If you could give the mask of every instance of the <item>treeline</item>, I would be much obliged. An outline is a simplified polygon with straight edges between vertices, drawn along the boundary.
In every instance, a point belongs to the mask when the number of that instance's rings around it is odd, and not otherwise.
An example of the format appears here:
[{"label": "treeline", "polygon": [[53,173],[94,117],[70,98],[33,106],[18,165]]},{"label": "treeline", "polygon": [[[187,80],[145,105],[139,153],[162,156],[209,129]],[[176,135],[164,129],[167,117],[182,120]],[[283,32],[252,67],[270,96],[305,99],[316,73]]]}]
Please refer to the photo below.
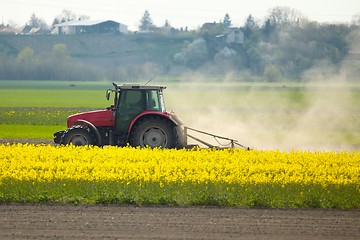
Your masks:
[{"label": "treeline", "polygon": [[224,74],[231,72],[248,76],[247,79],[256,79],[262,81],[280,81],[284,79],[297,81],[303,80],[308,71],[317,68],[325,76],[342,72],[349,80],[360,80],[360,57],[358,43],[360,39],[360,24],[322,24],[310,21],[287,8],[276,8],[264,22],[258,22],[250,15],[240,29],[244,35],[244,42],[240,45],[230,44],[216,40],[226,28],[226,21],[216,24],[217,28],[213,28],[213,32],[209,31],[200,31],[198,38],[184,48],[174,57],[175,62],[181,63],[191,68],[200,69],[214,73]]},{"label": "treeline", "polygon": [[[320,67],[323,74],[337,74],[342,73],[350,80],[360,80],[360,54],[356,47],[360,39],[360,21],[349,24],[322,24],[310,21],[294,10],[287,8],[274,8],[264,21],[257,21],[251,14],[247,19],[244,25],[238,28],[232,26],[230,17],[227,13],[223,20],[217,23],[205,24],[200,29],[189,31],[173,30],[169,24],[163,27],[152,27],[151,31],[144,33],[133,33],[118,37],[122,42],[123,49],[111,49],[111,56],[105,57],[107,53],[90,50],[102,56],[89,62],[84,51],[83,56],[72,53],[66,44],[62,43],[54,44],[48,51],[36,52],[31,46],[25,47],[17,51],[10,51],[0,40],[0,79],[71,80],[98,80],[102,79],[132,81],[142,78],[147,78],[157,75],[180,75],[184,73],[197,73],[222,76],[230,73],[241,78],[236,78],[245,81],[276,81],[289,80],[298,81],[303,80],[311,69]],[[227,41],[227,35],[238,29],[243,35],[243,41]],[[121,56],[123,62],[114,65],[108,63],[115,60],[114,56]],[[136,43],[137,51],[134,47],[128,48]],[[111,44],[105,42],[101,45]]]},{"label": "treeline", "polygon": [[102,75],[100,69],[96,69],[95,67],[91,67],[71,57],[67,50],[66,44],[56,44],[49,53],[35,53],[31,47],[25,47],[15,56],[0,56],[0,79],[9,80],[83,80],[96,80],[101,79]]},{"label": "treeline", "polygon": [[241,49],[230,61],[238,69],[248,69],[252,74],[259,75],[263,75],[267,81],[276,81],[282,78],[293,79],[300,79],[305,71],[313,67],[320,62],[325,62],[328,67],[333,69],[337,69],[341,68],[341,63],[349,53],[351,47],[350,36],[351,33],[358,30],[358,28],[345,25],[333,25],[313,23],[307,23],[301,24],[297,22],[293,24],[277,25],[268,21],[261,26],[255,23],[250,15],[243,29],[244,35],[244,43]]}]

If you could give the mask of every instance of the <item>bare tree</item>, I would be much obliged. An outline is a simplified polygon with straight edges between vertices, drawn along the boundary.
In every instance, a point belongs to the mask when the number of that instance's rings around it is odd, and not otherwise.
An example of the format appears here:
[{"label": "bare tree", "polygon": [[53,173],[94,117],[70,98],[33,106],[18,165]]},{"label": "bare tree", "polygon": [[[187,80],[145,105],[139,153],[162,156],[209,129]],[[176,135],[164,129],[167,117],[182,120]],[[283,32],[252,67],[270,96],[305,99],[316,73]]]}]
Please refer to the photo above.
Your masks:
[{"label": "bare tree", "polygon": [[66,9],[64,9],[61,14],[59,18],[60,20],[60,22],[64,22],[74,20],[78,17],[77,16],[73,11]]},{"label": "bare tree", "polygon": [[54,25],[64,22],[75,20],[82,20],[89,19],[90,17],[86,15],[78,15],[74,12],[70,10],[66,9],[65,9],[57,16],[56,16],[52,23],[52,27],[54,27]]},{"label": "bare tree", "polygon": [[290,26],[295,26],[302,25],[305,21],[306,23],[306,19],[302,13],[297,10],[289,8],[290,7],[275,7],[269,11],[269,15],[268,18],[271,24],[272,25],[276,28],[282,28]]},{"label": "bare tree", "polygon": [[352,15],[352,19],[351,24],[356,26],[360,26],[360,13],[357,14],[353,16]]},{"label": "bare tree", "polygon": [[18,25],[15,20],[9,20],[7,24],[7,26],[14,28],[18,27]]}]

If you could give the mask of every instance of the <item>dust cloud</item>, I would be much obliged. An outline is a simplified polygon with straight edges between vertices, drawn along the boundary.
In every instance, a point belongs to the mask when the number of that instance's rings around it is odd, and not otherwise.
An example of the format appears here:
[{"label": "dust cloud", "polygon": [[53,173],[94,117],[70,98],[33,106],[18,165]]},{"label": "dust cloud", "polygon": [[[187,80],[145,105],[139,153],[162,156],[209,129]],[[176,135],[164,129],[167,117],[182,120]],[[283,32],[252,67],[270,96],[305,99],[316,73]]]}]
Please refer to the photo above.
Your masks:
[{"label": "dust cloud", "polygon": [[[293,150],[348,150],[360,148],[360,84],[351,79],[353,68],[349,68],[349,64],[354,62],[351,56],[343,61],[342,67],[338,69],[326,60],[320,61],[312,68],[305,72],[300,82],[294,83],[232,83],[228,80],[234,75],[224,77],[224,81],[220,83],[201,83],[207,78],[198,74],[191,77],[188,73],[184,79],[184,83],[168,93],[166,101],[170,98],[170,108],[176,112],[186,125],[203,131],[238,140],[240,144],[251,148],[264,150],[269,149],[277,149],[286,151]],[[193,134],[217,146],[229,143],[223,140],[216,141],[211,137]],[[357,48],[350,51],[359,51]],[[186,84],[195,82],[198,84]],[[172,93],[175,97],[171,98]]]}]

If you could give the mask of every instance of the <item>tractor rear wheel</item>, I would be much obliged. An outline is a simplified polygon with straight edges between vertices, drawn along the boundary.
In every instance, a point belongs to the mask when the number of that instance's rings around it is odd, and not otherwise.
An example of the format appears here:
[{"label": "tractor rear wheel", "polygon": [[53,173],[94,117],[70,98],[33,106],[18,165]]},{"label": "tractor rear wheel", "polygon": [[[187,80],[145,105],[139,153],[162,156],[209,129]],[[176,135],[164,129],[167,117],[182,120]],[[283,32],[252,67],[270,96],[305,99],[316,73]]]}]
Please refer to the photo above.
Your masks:
[{"label": "tractor rear wheel", "polygon": [[81,126],[75,126],[71,128],[70,128],[64,132],[62,139],[62,144],[68,145],[66,144],[72,144],[76,146],[80,146],[89,145],[93,144],[92,136],[87,127]]},{"label": "tractor rear wheel", "polygon": [[130,135],[130,145],[133,146],[147,147],[156,148],[173,148],[177,147],[177,136],[176,127],[169,120],[162,117],[152,116],[144,119],[140,119],[134,126]]}]

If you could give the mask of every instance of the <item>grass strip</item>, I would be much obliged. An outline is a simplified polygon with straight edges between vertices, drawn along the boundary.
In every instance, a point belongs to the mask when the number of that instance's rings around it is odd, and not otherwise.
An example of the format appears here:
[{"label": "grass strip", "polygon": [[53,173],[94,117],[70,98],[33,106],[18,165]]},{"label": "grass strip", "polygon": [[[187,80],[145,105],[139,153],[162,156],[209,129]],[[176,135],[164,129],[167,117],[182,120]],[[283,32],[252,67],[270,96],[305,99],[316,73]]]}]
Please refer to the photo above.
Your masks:
[{"label": "grass strip", "polygon": [[360,201],[359,186],[355,185],[330,185],[324,186],[317,184],[310,185],[294,184],[281,185],[279,184],[248,184],[244,185],[220,183],[204,183],[200,184],[190,183],[164,183],[154,182],[150,183],[132,182],[100,181],[84,181],[62,180],[40,182],[26,181],[20,181],[12,179],[7,179],[0,184],[0,203],[55,203],[66,204],[70,203],[81,204],[124,204],[147,205],[192,206],[200,205],[203,206],[225,206],[252,207],[285,208],[336,208],[351,209],[360,207]]},{"label": "grass strip", "polygon": [[52,139],[53,137],[53,133],[66,128],[65,126],[61,126],[41,125],[28,125],[8,124],[0,124],[0,139]]}]

